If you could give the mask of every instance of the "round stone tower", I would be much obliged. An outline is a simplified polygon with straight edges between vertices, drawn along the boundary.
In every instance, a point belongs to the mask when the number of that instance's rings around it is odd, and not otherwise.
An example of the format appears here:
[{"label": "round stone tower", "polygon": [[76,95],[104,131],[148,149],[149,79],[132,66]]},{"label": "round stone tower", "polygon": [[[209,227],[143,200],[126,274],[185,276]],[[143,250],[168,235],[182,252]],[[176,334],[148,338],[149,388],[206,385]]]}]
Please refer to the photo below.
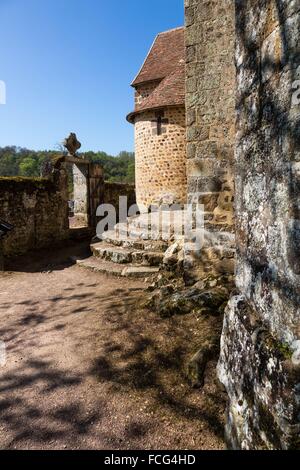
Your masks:
[{"label": "round stone tower", "polygon": [[185,111],[185,68],[184,27],[158,34],[139,73],[131,85],[135,88],[135,110],[127,116],[127,120],[133,124],[135,128],[136,187],[137,202],[139,206],[148,208],[151,204],[156,205],[177,203],[182,204],[186,202],[187,196],[186,163],[186,134]]}]

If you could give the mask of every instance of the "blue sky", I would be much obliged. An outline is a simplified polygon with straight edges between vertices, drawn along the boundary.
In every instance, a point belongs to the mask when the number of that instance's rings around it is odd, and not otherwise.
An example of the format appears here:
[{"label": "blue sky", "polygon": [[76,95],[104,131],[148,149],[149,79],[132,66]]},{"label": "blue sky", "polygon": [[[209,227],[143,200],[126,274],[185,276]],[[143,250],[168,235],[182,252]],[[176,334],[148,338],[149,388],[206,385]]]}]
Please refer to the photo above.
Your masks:
[{"label": "blue sky", "polygon": [[183,0],[0,0],[0,17],[1,21],[0,36],[0,80],[5,81],[7,90],[7,104],[0,106],[0,146],[16,145],[34,149],[54,149],[70,131],[76,132],[83,145],[83,150],[103,150],[113,155],[122,150],[134,150],[133,127],[125,121],[125,116],[133,107],[133,91],[129,84],[137,73],[154,38],[156,33],[183,25]]}]

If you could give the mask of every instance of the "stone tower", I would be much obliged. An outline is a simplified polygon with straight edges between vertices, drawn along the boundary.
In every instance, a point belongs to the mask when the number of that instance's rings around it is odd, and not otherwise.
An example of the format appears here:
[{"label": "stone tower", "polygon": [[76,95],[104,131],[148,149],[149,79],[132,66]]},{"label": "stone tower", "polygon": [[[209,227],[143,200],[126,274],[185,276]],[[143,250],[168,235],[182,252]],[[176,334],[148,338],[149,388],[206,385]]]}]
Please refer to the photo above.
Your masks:
[{"label": "stone tower", "polygon": [[203,203],[205,214],[206,244],[200,252],[194,252],[188,261],[187,270],[194,280],[203,279],[209,272],[215,275],[234,272],[235,231],[234,222],[234,178],[235,106],[235,69],[234,65],[235,19],[234,2],[227,0],[206,1],[202,0],[185,0],[185,19],[186,73],[187,157],[187,184],[188,202]]},{"label": "stone tower", "polygon": [[135,110],[127,116],[127,120],[133,124],[135,128],[136,183],[137,202],[140,207],[144,206],[148,208],[151,204],[174,203],[184,204],[187,198],[186,165],[186,137],[185,114],[185,61],[184,28],[182,27],[158,34],[149,52],[141,69],[131,85],[135,88]]}]

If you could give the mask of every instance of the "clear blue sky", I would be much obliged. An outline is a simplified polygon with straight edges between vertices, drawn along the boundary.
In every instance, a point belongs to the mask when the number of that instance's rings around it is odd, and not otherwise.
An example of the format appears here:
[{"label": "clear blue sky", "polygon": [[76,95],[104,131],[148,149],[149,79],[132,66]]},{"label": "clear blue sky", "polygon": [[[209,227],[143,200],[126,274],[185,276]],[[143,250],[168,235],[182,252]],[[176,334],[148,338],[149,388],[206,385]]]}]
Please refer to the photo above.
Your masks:
[{"label": "clear blue sky", "polygon": [[7,105],[0,105],[0,146],[11,145],[23,146],[32,149],[53,149],[71,131],[76,132],[83,145],[83,150],[102,150],[114,155],[123,150],[134,150],[133,127],[125,121],[125,115],[133,109],[133,90],[129,85],[140,67],[156,33],[183,25],[183,0],[0,0],[0,56],[1,60],[0,79],[5,81],[7,89]]}]

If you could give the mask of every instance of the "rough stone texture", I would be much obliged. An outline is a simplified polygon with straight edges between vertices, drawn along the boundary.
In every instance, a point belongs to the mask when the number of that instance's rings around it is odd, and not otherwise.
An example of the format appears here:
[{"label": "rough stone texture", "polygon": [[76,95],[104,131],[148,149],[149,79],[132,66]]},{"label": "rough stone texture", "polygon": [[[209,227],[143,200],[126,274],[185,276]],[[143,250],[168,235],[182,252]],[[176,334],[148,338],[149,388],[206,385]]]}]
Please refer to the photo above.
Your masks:
[{"label": "rough stone texture", "polygon": [[117,214],[117,222],[119,219],[119,205],[120,199],[119,201],[120,196],[127,196],[127,210],[136,203],[135,185],[131,184],[124,183],[108,182],[104,182],[104,204],[112,204],[116,208]]},{"label": "rough stone texture", "polygon": [[300,389],[299,384],[300,380],[299,367],[296,363],[293,349],[281,339],[271,334],[262,321],[258,311],[253,310],[249,302],[241,295],[232,298],[225,312],[221,349],[218,370],[220,379],[226,388],[230,399],[226,429],[226,440],[230,448],[251,450],[256,449],[298,449],[300,445],[299,400]]},{"label": "rough stone texture", "polygon": [[214,359],[218,353],[219,348],[218,341],[218,334],[215,339],[216,339],[215,344],[212,340],[204,342],[201,346],[200,350],[194,355],[188,364],[187,371],[187,377],[191,385],[195,388],[202,388],[204,384],[205,374],[206,368],[209,361]]},{"label": "rough stone texture", "polygon": [[238,293],[229,303],[225,316],[221,355],[219,365],[219,375],[229,394],[227,437],[230,445],[235,448],[250,449],[285,449],[300,448],[300,324],[299,319],[300,293],[299,244],[300,237],[299,188],[299,152],[300,106],[293,98],[294,81],[299,78],[300,54],[300,1],[250,0],[236,0],[236,17],[237,111],[236,183],[237,253],[237,285]]},{"label": "rough stone texture", "polygon": [[83,219],[88,224],[89,196],[88,191],[89,166],[85,164],[81,165],[75,165],[74,163],[73,167],[74,197],[73,195],[74,201],[74,215]]},{"label": "rough stone texture", "polygon": [[99,164],[91,163],[87,165],[78,163],[73,165],[74,191],[74,196],[75,206],[74,215],[85,221],[90,228],[95,228],[99,219],[96,216],[98,206],[102,204],[111,204],[116,208],[117,221],[119,221],[119,198],[122,196],[127,198],[127,211],[132,205],[136,204],[135,185],[127,183],[109,182],[105,181],[102,167]]},{"label": "rough stone texture", "polygon": [[97,226],[97,217],[96,215],[98,206],[105,200],[105,192],[104,173],[102,167],[98,164],[94,163],[89,165],[89,177],[88,181],[89,203],[89,225],[93,228]]},{"label": "rough stone texture", "polygon": [[181,204],[186,203],[186,143],[185,110],[183,106],[179,107],[171,107],[164,110],[163,119],[169,120],[167,124],[162,126],[162,134],[158,136],[156,130],[157,126],[156,121],[157,117],[155,111],[146,111],[140,114],[135,117],[135,145],[136,167],[136,182],[137,204],[148,206],[158,203],[165,198]]},{"label": "rough stone texture", "polygon": [[129,184],[104,182],[102,168],[96,164],[74,164],[74,178],[75,214],[83,216],[88,225],[82,229],[73,229],[69,227],[68,191],[66,162],[62,162],[49,178],[23,178],[19,177],[11,178],[0,177],[0,217],[14,226],[13,230],[0,243],[0,258],[20,255],[30,250],[41,248],[70,238],[75,239],[92,235],[97,223],[96,212],[97,207],[103,203],[114,205],[118,215],[119,211],[119,196],[127,196],[128,208],[136,202],[134,185]]},{"label": "rough stone texture", "polygon": [[[206,224],[206,229],[214,231],[234,231],[233,207],[234,185],[233,167],[234,155],[235,122],[234,103],[235,76],[234,59],[234,2],[230,0],[185,0],[186,36],[186,113],[187,135],[187,189],[189,202],[198,202],[204,205]],[[193,275],[195,279],[203,277],[203,264],[208,268],[206,256],[202,259],[201,253],[196,253],[188,266],[189,274],[194,265]]]},{"label": "rough stone texture", "polygon": [[51,180],[43,179],[17,178],[0,178],[0,217],[12,224],[14,228],[2,242],[4,256],[18,255],[24,253],[29,250],[49,245],[54,242],[66,239],[68,236],[68,205],[67,182],[66,172],[62,170],[56,172]]}]

